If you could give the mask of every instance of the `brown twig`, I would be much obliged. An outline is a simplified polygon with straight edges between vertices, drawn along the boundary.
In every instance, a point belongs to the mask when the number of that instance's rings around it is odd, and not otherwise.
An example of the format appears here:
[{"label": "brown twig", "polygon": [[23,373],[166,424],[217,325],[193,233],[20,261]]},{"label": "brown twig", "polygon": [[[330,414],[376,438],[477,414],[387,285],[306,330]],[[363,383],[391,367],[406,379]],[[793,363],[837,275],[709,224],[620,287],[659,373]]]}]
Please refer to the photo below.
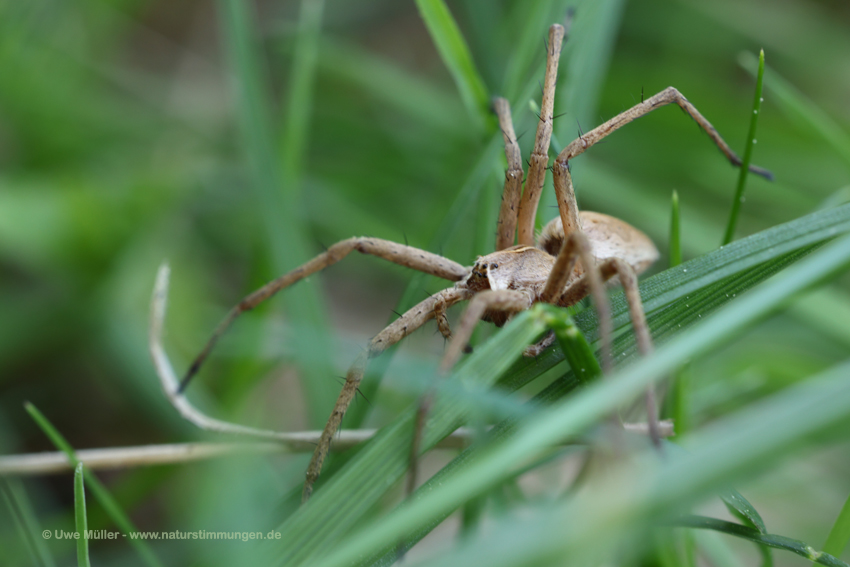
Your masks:
[{"label": "brown twig", "polygon": [[[289,438],[285,440],[234,443],[222,442],[196,442],[78,450],[75,455],[89,469],[115,469],[183,463],[211,459],[218,457],[242,453],[257,454],[312,452],[322,432],[318,430],[283,434]],[[73,470],[64,451],[34,453],[0,456],[0,476],[10,476],[37,475],[69,472]],[[335,451],[346,450],[371,438],[376,432],[375,429],[340,431],[334,439],[330,448]],[[469,428],[460,428],[438,443],[437,447],[445,449],[462,449],[471,444],[473,433]],[[645,423],[625,424],[627,430],[643,434],[649,432]],[[670,437],[673,433],[672,421],[660,421],[662,437]]]}]

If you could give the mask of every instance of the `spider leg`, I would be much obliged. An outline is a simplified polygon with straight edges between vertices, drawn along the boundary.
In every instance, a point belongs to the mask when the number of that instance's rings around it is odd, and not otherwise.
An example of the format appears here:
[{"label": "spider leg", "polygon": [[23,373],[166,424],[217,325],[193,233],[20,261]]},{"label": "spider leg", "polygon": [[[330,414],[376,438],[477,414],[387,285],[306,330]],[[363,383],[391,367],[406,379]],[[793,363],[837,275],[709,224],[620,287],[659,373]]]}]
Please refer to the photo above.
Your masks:
[{"label": "spider leg", "polygon": [[[565,234],[579,227],[578,214],[569,167],[569,160],[583,153],[592,146],[616,130],[642,116],[662,106],[675,104],[696,121],[734,166],[741,166],[741,159],[731,149],[707,119],[674,87],[669,87],[616,116],[599,126],[575,139],[560,152],[553,165],[554,184]],[[774,177],[768,170],[752,165],[749,170],[770,180]]]},{"label": "spider leg", "polygon": [[537,208],[541,194],[549,158],[548,154],[553,126],[554,99],[560,54],[565,34],[564,26],[553,24],[550,28],[547,54],[546,69],[540,113],[534,148],[530,158],[529,170],[519,208],[518,221],[518,244],[534,246],[534,225]]},{"label": "spider leg", "polygon": [[437,301],[434,308],[434,315],[439,331],[446,340],[453,338],[446,313],[449,306],[444,298],[440,297]]},{"label": "spider leg", "polygon": [[[580,229],[568,234],[560,250],[540,297],[541,302],[573,305],[590,293],[593,298],[600,320],[600,335],[602,342],[602,365],[606,372],[610,372],[611,366],[610,341],[612,332],[609,302],[603,285],[604,277],[592,253],[590,243],[586,235]],[[582,289],[584,295],[577,297],[571,296],[572,303],[564,303],[562,294],[569,278],[576,272],[585,274],[576,282],[584,282]],[[575,270],[576,263],[581,260],[580,270]]]},{"label": "spider leg", "polygon": [[[444,377],[457,362],[463,352],[464,347],[469,341],[475,327],[489,309],[512,312],[517,312],[529,309],[532,304],[532,297],[526,292],[511,290],[487,290],[474,295],[465,311],[445,352],[439,367],[439,374]],[[417,483],[418,462],[424,425],[434,399],[434,392],[430,391],[421,398],[415,420],[415,426],[410,458],[411,463],[407,483],[407,493],[411,494],[415,488]]]},{"label": "spider leg", "polygon": [[431,319],[436,317],[439,309],[445,310],[453,304],[468,298],[469,290],[453,287],[441,291],[416,305],[394,321],[371,340],[365,352],[361,353],[350,368],[346,376],[345,383],[322,433],[307,470],[302,496],[302,503],[307,502],[313,491],[313,486],[319,475],[328,452],[334,435],[338,430],[344,415],[354,397],[365,372],[369,359],[376,357],[389,347],[398,342]]},{"label": "spider leg", "polygon": [[497,231],[496,252],[514,245],[516,230],[517,216],[522,189],[523,170],[520,151],[513,125],[508,101],[500,97],[493,100],[493,108],[497,115],[504,140],[505,151],[508,167],[505,173],[505,179],[501,206],[498,221]]},{"label": "spider leg", "polygon": [[523,352],[523,356],[531,358],[534,358],[538,356],[545,350],[554,344],[556,338],[553,332],[550,331],[541,339],[536,343],[527,347]]},{"label": "spider leg", "polygon": [[208,356],[218,340],[239,315],[254,308],[283,289],[339,261],[355,250],[364,254],[376,256],[397,264],[452,281],[458,281],[466,275],[468,270],[456,262],[430,252],[376,238],[354,237],[334,244],[323,253],[302,265],[272,281],[247,296],[234,307],[230,311],[219,324],[201,352],[195,359],[181,382],[179,391],[182,392]]},{"label": "spider leg", "polygon": [[[606,258],[598,266],[598,270],[593,270],[569,285],[556,302],[562,305],[573,305],[596,287],[604,294],[601,283],[617,275],[623,287],[636,338],[638,350],[642,356],[648,356],[654,349],[639,291],[637,277],[631,266],[620,258]],[[650,437],[657,446],[660,439],[657,403],[654,390],[650,387],[646,394],[647,417]],[[610,350],[611,332],[610,311],[604,317],[600,311],[600,334],[603,344],[603,368],[606,368],[606,374],[610,370],[611,362]],[[593,272],[597,272],[602,281],[587,276]],[[607,306],[607,296],[605,301]]]}]

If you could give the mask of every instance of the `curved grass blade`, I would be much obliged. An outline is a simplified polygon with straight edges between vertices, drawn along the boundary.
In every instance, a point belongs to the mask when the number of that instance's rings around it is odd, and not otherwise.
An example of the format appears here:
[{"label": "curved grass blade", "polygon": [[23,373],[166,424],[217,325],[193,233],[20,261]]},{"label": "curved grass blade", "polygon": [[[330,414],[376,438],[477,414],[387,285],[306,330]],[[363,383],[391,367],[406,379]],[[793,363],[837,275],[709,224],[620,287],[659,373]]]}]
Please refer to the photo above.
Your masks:
[{"label": "curved grass blade", "polygon": [[479,128],[493,121],[489,113],[489,98],[488,91],[473,61],[469,48],[454,19],[443,0],[415,0],[428,31],[443,61],[453,78],[470,115]]},{"label": "curved grass blade", "polygon": [[597,379],[603,373],[597,359],[581,331],[575,324],[567,312],[552,305],[543,304],[539,307],[545,314],[544,321],[554,334],[567,361],[573,373],[582,384],[587,384]]},{"label": "curved grass blade", "polygon": [[[767,535],[767,530],[761,517],[752,505],[739,493],[734,489],[721,496],[725,504],[732,515],[740,519],[747,528],[756,530],[763,535]],[[773,557],[771,547],[766,544],[759,543],[757,547],[763,559],[762,567],[773,567]]]},{"label": "curved grass blade", "polygon": [[[139,531],[106,488],[92,472],[85,470],[83,474],[87,485],[90,491],[116,526],[125,534]],[[61,434],[33,404],[26,402],[25,408],[32,418],[45,434],[58,449],[66,453],[71,464],[76,468],[80,463],[73,448]],[[163,565],[146,542],[140,539],[128,538],[130,543],[136,550],[145,564],[151,567],[163,567]]]},{"label": "curved grass blade", "polygon": [[693,515],[680,518],[671,523],[675,526],[691,528],[712,530],[748,540],[763,546],[766,546],[792,552],[816,563],[832,567],[850,567],[844,562],[824,551],[818,551],[801,541],[783,536],[765,533],[753,528],[713,518]]},{"label": "curved grass blade", "polygon": [[84,484],[84,473],[83,462],[78,462],[75,468],[74,479],[74,495],[75,525],[78,536],[76,547],[77,547],[77,563],[78,567],[91,567],[89,555],[88,540],[88,533]]},{"label": "curved grass blade", "polygon": [[[491,526],[491,537],[467,546],[427,564],[452,565],[476,564],[507,565],[545,563],[547,558],[570,557],[574,564],[603,564],[612,561],[599,558],[599,551],[612,550],[611,541],[627,542],[646,537],[646,526],[668,522],[694,503],[709,495],[746,471],[767,470],[775,458],[798,446],[812,435],[829,427],[841,432],[850,411],[850,392],[846,387],[846,377],[850,364],[845,363],[712,425],[698,433],[699,439],[691,445],[696,449],[680,459],[659,461],[650,450],[639,467],[633,458],[618,471],[585,490],[584,496],[552,506],[540,506],[535,517],[524,513],[521,522],[503,522],[502,528]],[[722,562],[734,566],[734,560]]]},{"label": "curved grass blade", "polygon": [[766,534],[768,533],[762,518],[755,508],[734,488],[720,495],[728,509],[736,515],[742,518],[761,534]]}]

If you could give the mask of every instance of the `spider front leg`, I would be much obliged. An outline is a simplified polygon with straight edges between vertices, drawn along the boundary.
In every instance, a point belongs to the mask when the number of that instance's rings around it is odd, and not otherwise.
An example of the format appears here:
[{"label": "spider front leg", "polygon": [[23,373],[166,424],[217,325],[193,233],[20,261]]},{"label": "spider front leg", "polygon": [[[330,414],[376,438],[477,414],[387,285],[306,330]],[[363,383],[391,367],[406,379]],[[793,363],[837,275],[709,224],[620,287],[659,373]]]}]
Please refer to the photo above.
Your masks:
[{"label": "spider front leg", "polygon": [[452,281],[460,281],[467,273],[467,268],[453,261],[433,253],[382,239],[361,237],[355,237],[334,244],[327,251],[251,293],[236,305],[219,324],[199,355],[194,360],[180,384],[179,392],[183,391],[206,359],[219,339],[239,315],[254,308],[278,292],[303,279],[338,262],[355,250],[364,254],[376,256],[397,264]]},{"label": "spider front leg", "polygon": [[497,115],[504,140],[505,152],[508,168],[505,173],[504,187],[497,228],[496,251],[513,246],[516,234],[517,218],[522,190],[523,171],[520,150],[513,125],[508,101],[503,98],[498,98],[493,101],[493,108]]},{"label": "spider front leg", "polygon": [[549,28],[549,36],[546,67],[540,113],[534,148],[530,157],[528,174],[518,213],[518,244],[534,246],[534,224],[549,158],[548,153],[553,127],[554,100],[560,54],[566,30],[561,25],[555,24]]},{"label": "spider front leg", "polygon": [[[452,281],[459,281],[467,275],[468,269],[453,261],[426,251],[380,239],[361,237],[356,237],[334,244],[325,252],[304,264],[267,284],[246,297],[230,311],[216,329],[199,355],[195,359],[181,383],[178,392],[182,392],[199,369],[221,336],[239,315],[254,308],[283,289],[339,261],[355,250],[364,254],[376,256],[400,265]],[[407,312],[372,339],[366,352],[357,359],[348,372],[345,384],[320,438],[307,472],[301,501],[306,501],[312,492],[312,487],[320,472],[334,434],[338,429],[344,414],[353,399],[369,359],[403,338],[449,306],[466,297],[466,291],[456,288],[450,288],[430,297]]]},{"label": "spider front leg", "polygon": [[[703,129],[733,165],[740,166],[743,162],[731,149],[707,119],[674,87],[668,88],[625,111],[576,139],[563,149],[553,164],[553,176],[556,195],[565,233],[568,234],[572,231],[580,228],[569,166],[569,161],[582,153],[618,129],[658,108],[670,104],[676,104]],[[769,180],[773,178],[772,174],[766,169],[751,164],[749,170]]]}]

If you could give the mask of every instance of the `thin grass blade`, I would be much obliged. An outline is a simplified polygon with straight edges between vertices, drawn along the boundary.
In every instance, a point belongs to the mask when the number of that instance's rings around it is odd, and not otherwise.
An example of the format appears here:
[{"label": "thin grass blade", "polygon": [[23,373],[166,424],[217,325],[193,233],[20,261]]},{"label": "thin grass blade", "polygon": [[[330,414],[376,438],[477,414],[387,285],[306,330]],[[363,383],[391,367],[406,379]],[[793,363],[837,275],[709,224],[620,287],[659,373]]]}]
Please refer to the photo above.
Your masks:
[{"label": "thin grass blade", "polygon": [[676,526],[712,530],[748,540],[763,546],[789,551],[816,563],[833,567],[848,567],[847,563],[824,551],[818,551],[804,542],[783,536],[765,533],[753,528],[713,518],[700,516],[685,516],[672,523]]},{"label": "thin grass blade", "polygon": [[[253,16],[246,0],[219,0],[220,16],[224,30],[225,45],[235,77],[239,120],[258,202],[258,215],[263,219],[275,275],[285,273],[309,259],[310,246],[299,212],[300,206],[294,186],[283,184],[276,142],[272,128],[272,113]],[[293,334],[295,360],[307,400],[309,420],[316,427],[323,425],[338,390],[335,383],[327,378],[337,373],[319,345],[328,344],[331,334],[319,292],[312,285],[299,285],[280,294],[290,324],[299,331]],[[299,89],[308,89],[312,65],[302,64],[304,78]],[[296,123],[291,128],[297,146],[302,139],[305,127]],[[307,14],[313,14],[317,5],[311,4]]]},{"label": "thin grass blade", "polygon": [[480,129],[486,124],[494,122],[489,112],[489,94],[484,82],[474,64],[470,50],[455,20],[443,0],[417,0],[416,3],[424,22],[441,58],[452,76],[468,112]]},{"label": "thin grass blade", "polygon": [[722,244],[727,245],[733,240],[740,208],[744,198],[744,192],[748,175],[756,133],[757,124],[761,106],[764,74],[764,50],[760,51],[754,100],[748,135],[746,142],[741,166],[739,172],[738,182],[726,230]]},{"label": "thin grass blade", "polygon": [[7,478],[0,482],[0,491],[19,537],[26,547],[33,565],[41,565],[45,567],[55,567],[56,563],[46,545],[46,539],[42,536],[43,531],[39,525],[38,520],[22,484],[19,480]]},{"label": "thin grass blade", "polygon": [[[105,487],[91,471],[85,470],[84,477],[89,490],[110,518],[125,535],[139,531]],[[39,427],[57,448],[66,453],[69,461],[75,469],[80,463],[72,446],[34,405],[28,402],[24,405],[26,410]],[[134,547],[144,563],[150,567],[163,567],[163,565],[146,542],[140,539],[128,538],[130,544]]]},{"label": "thin grass blade", "polygon": [[82,462],[78,462],[75,468],[74,479],[74,495],[75,525],[78,536],[76,545],[77,553],[77,563],[78,567],[91,567],[89,555],[88,538],[88,531],[85,499],[84,478],[84,466]]},{"label": "thin grass blade", "polygon": [[[801,128],[815,132],[831,145],[838,155],[842,157],[846,165],[850,168],[850,135],[845,131],[825,112],[773,69],[771,68],[766,81],[768,91],[773,94],[780,108],[786,115],[797,123]],[[755,76],[758,71],[758,61],[750,52],[740,54],[739,62],[742,67]]]}]

